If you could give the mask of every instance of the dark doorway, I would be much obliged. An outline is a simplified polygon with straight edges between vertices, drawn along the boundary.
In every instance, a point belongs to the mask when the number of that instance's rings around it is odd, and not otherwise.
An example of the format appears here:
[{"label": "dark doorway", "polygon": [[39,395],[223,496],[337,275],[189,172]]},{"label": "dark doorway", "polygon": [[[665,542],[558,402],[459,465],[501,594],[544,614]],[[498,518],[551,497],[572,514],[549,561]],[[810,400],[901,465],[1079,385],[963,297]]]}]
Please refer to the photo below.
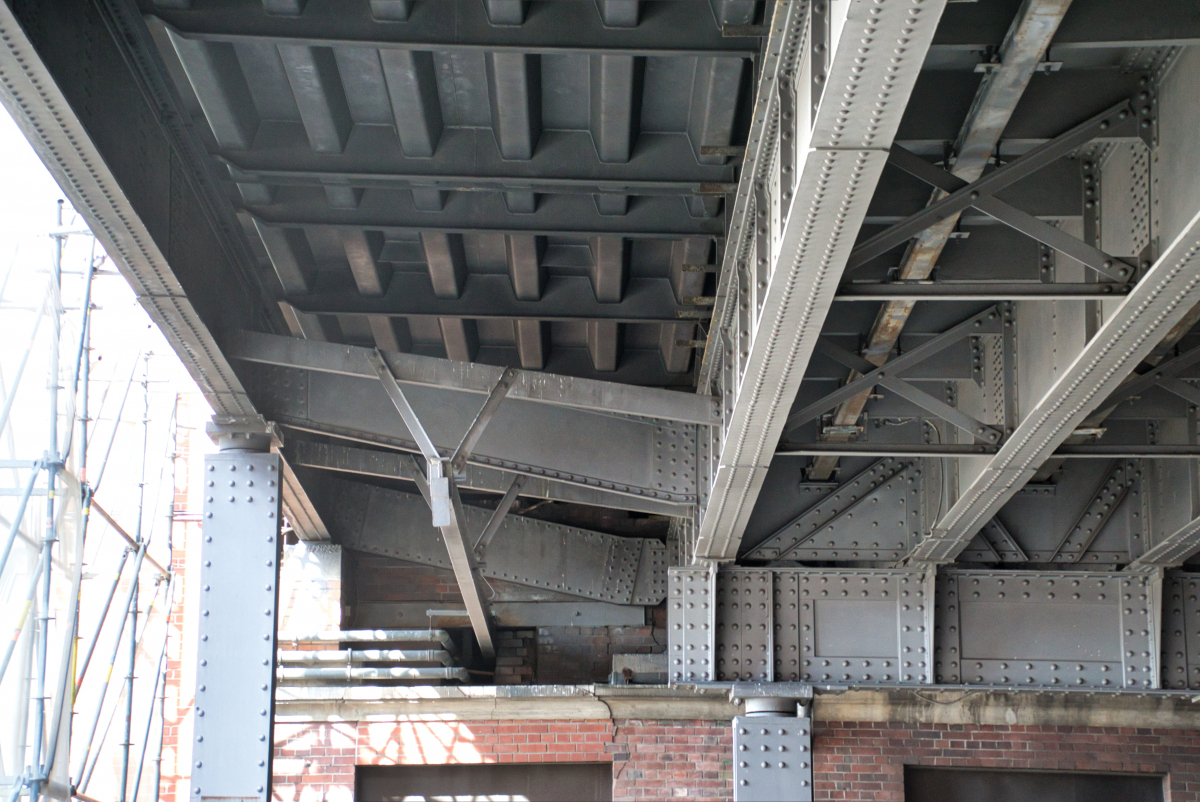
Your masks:
[{"label": "dark doorway", "polygon": [[990,771],[905,767],[905,802],[1163,802],[1163,778],[1158,776],[1140,776],[1043,772]]},{"label": "dark doorway", "polygon": [[356,777],[356,802],[610,802],[612,798],[612,770],[610,764],[468,765],[358,767]]}]

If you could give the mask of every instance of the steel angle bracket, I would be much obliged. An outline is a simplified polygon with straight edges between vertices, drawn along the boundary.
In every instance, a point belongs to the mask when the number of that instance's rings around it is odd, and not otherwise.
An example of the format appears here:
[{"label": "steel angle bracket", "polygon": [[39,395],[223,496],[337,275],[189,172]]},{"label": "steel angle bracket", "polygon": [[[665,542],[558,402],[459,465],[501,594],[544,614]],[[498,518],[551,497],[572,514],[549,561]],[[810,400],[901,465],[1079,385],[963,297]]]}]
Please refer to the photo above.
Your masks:
[{"label": "steel angle bracket", "polygon": [[909,520],[919,517],[920,480],[922,472],[917,462],[898,458],[885,458],[875,463],[839,487],[831,494],[790,522],[743,556],[747,560],[821,559],[899,559],[908,548],[913,529]]},{"label": "steel angle bracket", "polygon": [[941,684],[1142,690],[1159,688],[1159,640],[1156,585],[1151,577],[1105,572],[1000,572],[947,569],[938,574],[935,644],[935,680]]},{"label": "steel angle bracket", "polygon": [[716,563],[691,567],[671,567],[668,573],[668,663],[669,679],[672,684],[715,681],[715,631]]},{"label": "steel angle bracket", "polygon": [[959,556],[959,561],[970,562],[1011,562],[1020,563],[1029,562],[1029,558],[1010,531],[997,516],[987,522],[966,549]]},{"label": "steel angle bracket", "polygon": [[1066,534],[1050,558],[1051,562],[1079,562],[1105,525],[1123,502],[1133,486],[1140,483],[1141,470],[1137,461],[1119,461],[1108,473],[1090,501],[1070,530]]},{"label": "steel angle bracket", "polygon": [[1163,664],[1162,687],[1166,689],[1200,689],[1200,575],[1170,572],[1165,575],[1163,582]]}]

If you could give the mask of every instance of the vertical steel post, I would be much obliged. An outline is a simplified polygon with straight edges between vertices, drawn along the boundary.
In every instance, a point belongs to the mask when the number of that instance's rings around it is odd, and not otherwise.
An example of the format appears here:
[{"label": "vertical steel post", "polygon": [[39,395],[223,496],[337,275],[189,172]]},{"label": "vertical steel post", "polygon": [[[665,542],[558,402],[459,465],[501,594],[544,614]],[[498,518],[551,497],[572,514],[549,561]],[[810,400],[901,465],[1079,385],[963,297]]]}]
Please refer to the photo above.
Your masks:
[{"label": "vertical steel post", "polygon": [[[50,592],[52,565],[51,554],[56,537],[55,524],[55,486],[59,462],[58,447],[58,407],[59,351],[61,332],[61,260],[64,234],[56,234],[52,269],[51,292],[53,301],[51,313],[53,322],[49,371],[49,439],[46,456],[47,466],[47,493],[45,531],[42,543],[43,555],[43,573],[42,596],[36,647],[37,654],[36,703],[34,721],[35,727],[32,742],[33,751],[30,763],[33,775],[29,785],[31,802],[39,799],[42,786],[40,778],[46,774],[46,768],[42,763],[43,736],[46,725],[46,681],[50,612]],[[57,202],[57,224],[61,229],[62,223],[63,200]]]},{"label": "vertical steel post", "polygon": [[280,485],[281,459],[268,451],[273,437],[272,428],[260,422],[222,420],[208,426],[221,450],[205,459],[205,500],[202,533],[195,718],[189,802],[231,798],[268,802],[270,791],[274,698],[281,504]]}]

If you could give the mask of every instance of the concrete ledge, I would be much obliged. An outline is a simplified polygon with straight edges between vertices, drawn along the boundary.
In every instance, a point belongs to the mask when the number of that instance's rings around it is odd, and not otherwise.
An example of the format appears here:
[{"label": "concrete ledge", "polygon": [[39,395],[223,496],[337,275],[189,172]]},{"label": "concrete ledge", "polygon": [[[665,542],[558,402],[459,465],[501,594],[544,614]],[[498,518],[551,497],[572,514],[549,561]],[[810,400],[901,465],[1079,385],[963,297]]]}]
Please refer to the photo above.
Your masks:
[{"label": "concrete ledge", "polygon": [[[612,686],[602,685],[551,685],[547,686],[283,687],[277,689],[276,721],[371,721],[560,719],[728,720],[742,714],[743,706],[730,704],[725,687]],[[817,721],[892,722],[911,724],[978,724],[1004,726],[1071,726],[1200,729],[1200,695],[1173,692],[1107,694],[1079,692],[932,689],[842,690],[817,689],[814,714]]]}]

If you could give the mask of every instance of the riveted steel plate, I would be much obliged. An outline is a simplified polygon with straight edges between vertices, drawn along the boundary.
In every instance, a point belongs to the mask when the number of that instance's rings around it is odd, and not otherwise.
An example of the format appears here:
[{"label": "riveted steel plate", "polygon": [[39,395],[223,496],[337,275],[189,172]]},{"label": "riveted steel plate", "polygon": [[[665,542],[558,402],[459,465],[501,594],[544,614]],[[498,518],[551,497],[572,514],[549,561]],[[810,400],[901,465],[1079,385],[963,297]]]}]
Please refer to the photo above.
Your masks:
[{"label": "riveted steel plate", "polygon": [[773,677],[773,635],[772,614],[774,593],[772,572],[768,570],[729,569],[718,572],[715,621],[716,629],[717,677],[718,681],[771,681]]},{"label": "riveted steel plate", "polygon": [[1166,574],[1163,583],[1163,668],[1162,687],[1169,689],[1200,688],[1200,575],[1190,574]]},{"label": "riveted steel plate", "polygon": [[[665,596],[665,587],[651,578],[641,583],[640,601],[634,601],[646,542],[661,550],[659,542],[619,537],[509,514],[490,543],[481,570],[485,577],[617,604],[658,604]],[[334,479],[329,483],[332,514],[328,523],[343,546],[353,549],[437,567],[450,568],[450,561],[441,533],[431,525],[431,512],[421,496]],[[464,528],[473,544],[487,524],[493,511],[464,505]],[[649,567],[661,571],[664,566],[655,566],[652,558]]]},{"label": "riveted steel plate", "polygon": [[228,798],[244,800],[268,800],[271,777],[274,673],[281,521],[280,456],[266,453],[223,452],[206,456],[204,517],[202,532],[195,713],[191,771],[191,799]]},{"label": "riveted steel plate", "polygon": [[[790,572],[796,577],[799,602],[798,617],[799,631],[800,677],[801,681],[864,684],[927,684],[932,680],[928,614],[931,603],[922,570],[895,569],[867,571],[844,569],[807,570],[778,569],[777,581]],[[786,653],[793,642],[780,633],[780,643]]]},{"label": "riveted steel plate", "polygon": [[773,620],[775,661],[774,666],[774,681],[795,682],[801,679],[800,620],[800,574],[794,571],[776,572],[774,587],[774,616]]},{"label": "riveted steel plate", "polygon": [[811,719],[805,718],[738,716],[733,718],[734,802],[809,802],[813,797],[812,736]]},{"label": "riveted steel plate", "polygon": [[1148,689],[1158,686],[1157,630],[1150,581],[1145,577],[1111,573],[984,572],[949,570],[939,575],[935,670],[938,683]]},{"label": "riveted steel plate", "polygon": [[746,555],[746,559],[851,560],[876,560],[901,559],[913,542],[920,526],[920,470],[916,463],[892,458],[885,458],[875,463],[804,512]]},{"label": "riveted steel plate", "polygon": [[640,560],[634,586],[632,603],[636,605],[656,605],[665,598],[667,590],[667,572],[668,556],[667,547],[659,541],[648,539],[642,542]]},{"label": "riveted steel plate", "polygon": [[715,676],[714,617],[715,572],[707,567],[697,568],[673,568],[669,568],[668,589],[668,646],[670,678],[672,682],[712,682]]}]

